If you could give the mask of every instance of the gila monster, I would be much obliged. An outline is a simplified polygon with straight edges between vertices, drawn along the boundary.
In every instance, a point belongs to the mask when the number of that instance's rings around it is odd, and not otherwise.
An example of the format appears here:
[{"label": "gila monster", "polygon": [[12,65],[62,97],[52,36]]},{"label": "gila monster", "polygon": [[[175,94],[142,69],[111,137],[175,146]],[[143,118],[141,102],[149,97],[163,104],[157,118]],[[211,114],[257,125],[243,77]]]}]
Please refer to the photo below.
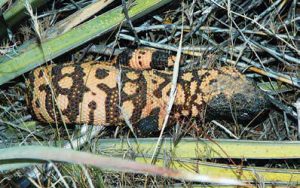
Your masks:
[{"label": "gila monster", "polygon": [[[102,62],[86,62],[79,64],[72,63],[59,65],[49,65],[38,68],[31,72],[26,82],[28,86],[27,101],[30,110],[37,119],[43,122],[53,123],[58,122],[99,125],[118,125],[123,123],[126,117],[134,125],[138,126],[140,130],[148,132],[158,130],[162,127],[168,103],[172,77],[172,71],[160,70],[173,65],[175,57],[162,51],[146,49],[139,49],[124,52],[111,61],[116,64],[121,64],[127,66],[112,66]],[[233,67],[226,66],[221,68],[207,69],[196,69],[180,71],[178,79],[176,96],[170,116],[170,120],[179,120],[183,118],[196,118],[201,119],[205,117],[217,119],[235,119],[240,122],[249,122],[263,110],[268,108],[268,102],[262,92],[255,88],[251,82]]]}]

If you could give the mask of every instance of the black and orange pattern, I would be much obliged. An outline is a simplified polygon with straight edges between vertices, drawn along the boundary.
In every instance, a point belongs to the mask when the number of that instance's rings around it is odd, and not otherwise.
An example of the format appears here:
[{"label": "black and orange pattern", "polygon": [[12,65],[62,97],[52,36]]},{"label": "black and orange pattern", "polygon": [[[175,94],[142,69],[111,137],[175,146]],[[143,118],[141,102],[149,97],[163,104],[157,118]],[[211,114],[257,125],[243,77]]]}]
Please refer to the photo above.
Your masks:
[{"label": "black and orange pattern", "polygon": [[164,70],[169,67],[173,66],[175,62],[176,56],[170,54],[165,51],[151,48],[139,48],[137,49],[128,49],[124,51],[115,58],[112,61],[113,64],[121,65],[129,67],[136,70],[142,70],[151,69]]},{"label": "black and orange pattern", "polygon": [[[147,52],[142,48],[143,53],[139,50],[132,51],[130,56],[129,54],[116,57],[115,61],[124,65],[130,66],[131,68],[122,66],[120,69],[101,62],[87,62],[80,64],[53,65],[41,67],[34,70],[29,76],[27,81],[28,87],[27,99],[29,107],[38,120],[50,123],[60,122],[71,123],[101,125],[120,125],[126,118],[134,125],[140,122],[148,122],[147,117],[153,117],[152,122],[156,122],[157,129],[160,129],[167,112],[166,111],[169,99],[169,95],[171,87],[172,71],[149,69],[151,70],[140,70],[145,68],[160,67],[159,62],[163,61],[164,66],[168,66],[173,58],[167,55],[154,55],[153,51]],[[234,67],[223,67],[218,69],[198,69],[181,72],[178,79],[176,97],[171,114],[171,120],[178,120],[182,118],[203,118],[206,113],[211,114],[209,109],[214,106],[218,105],[218,101],[222,101],[222,107],[224,112],[220,112],[221,115],[215,114],[215,118],[219,116],[224,119],[232,117],[232,113],[233,105],[236,112],[237,119],[242,120],[250,120],[256,116],[259,112],[268,106],[263,94],[259,91],[240,73]],[[132,57],[137,57],[138,61],[143,62],[139,65],[134,65]],[[152,60],[154,57],[158,57],[154,64]],[[151,52],[152,58],[145,56]]]}]

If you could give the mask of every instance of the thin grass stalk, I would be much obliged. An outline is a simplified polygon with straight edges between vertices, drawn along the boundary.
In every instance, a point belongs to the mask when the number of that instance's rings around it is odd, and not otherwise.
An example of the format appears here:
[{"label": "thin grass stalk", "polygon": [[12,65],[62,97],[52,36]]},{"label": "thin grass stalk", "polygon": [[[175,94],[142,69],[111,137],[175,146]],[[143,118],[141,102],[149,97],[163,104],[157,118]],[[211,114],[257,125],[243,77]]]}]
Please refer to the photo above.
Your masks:
[{"label": "thin grass stalk", "polygon": [[[118,7],[111,10],[63,34],[51,39],[42,42],[41,45],[32,45],[32,48],[26,50],[22,53],[12,59],[8,59],[0,63],[0,85],[22,74],[39,66],[44,63],[77,47],[101,35],[110,31],[118,25],[123,22],[124,18],[122,11],[122,7]],[[172,0],[136,0],[136,5],[132,7],[129,11],[129,15],[133,20],[138,18],[162,6],[171,1]]]}]

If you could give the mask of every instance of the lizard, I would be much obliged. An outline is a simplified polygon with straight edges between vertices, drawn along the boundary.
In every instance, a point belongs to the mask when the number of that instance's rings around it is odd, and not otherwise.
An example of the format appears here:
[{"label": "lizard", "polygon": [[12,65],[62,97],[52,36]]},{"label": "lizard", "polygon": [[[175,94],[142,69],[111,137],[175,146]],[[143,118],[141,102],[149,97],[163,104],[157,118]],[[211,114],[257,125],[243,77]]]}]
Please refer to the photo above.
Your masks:
[{"label": "lizard", "polygon": [[[37,68],[30,73],[26,81],[28,90],[27,91],[26,100],[31,113],[40,121],[49,123],[62,122],[69,124],[114,125],[121,125],[126,119],[143,132],[157,131],[161,129],[167,112],[167,108],[171,88],[172,70],[165,70],[165,68],[174,65],[175,56],[170,55],[164,51],[144,48],[134,50],[127,50],[116,57],[110,63],[123,66],[112,66],[105,62],[97,62],[91,61],[78,64],[76,63],[54,64]],[[202,119],[206,117],[216,119],[232,120],[233,118],[239,122],[249,122],[261,113],[269,108],[269,103],[264,93],[254,86],[253,82],[249,80],[234,67],[230,66],[225,66],[217,68],[209,69],[202,68],[179,71],[175,100],[170,115],[170,122],[186,118],[193,118]]]}]

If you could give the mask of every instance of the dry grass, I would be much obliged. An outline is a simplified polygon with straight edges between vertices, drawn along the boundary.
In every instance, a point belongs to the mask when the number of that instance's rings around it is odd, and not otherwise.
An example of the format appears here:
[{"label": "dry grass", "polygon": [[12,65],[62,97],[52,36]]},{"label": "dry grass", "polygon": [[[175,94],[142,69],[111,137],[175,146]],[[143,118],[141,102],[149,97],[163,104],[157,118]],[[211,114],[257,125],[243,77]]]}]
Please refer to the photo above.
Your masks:
[{"label": "dry grass", "polygon": [[[179,3],[172,3],[163,9],[153,13],[145,19],[141,19],[133,23],[133,28],[120,25],[120,30],[90,42],[86,45],[53,60],[56,64],[65,61],[103,60],[109,59],[111,54],[106,53],[100,49],[101,54],[95,52],[99,46],[103,46],[120,51],[129,46],[136,46],[136,40],[141,45],[177,52],[181,36],[183,37],[182,51],[186,64],[181,68],[202,67],[216,67],[226,65],[235,65],[249,77],[253,78],[256,83],[267,83],[271,80],[277,82],[278,87],[269,92],[273,99],[274,106],[266,120],[254,126],[217,121],[207,122],[199,122],[191,119],[179,123],[179,126],[171,126],[165,131],[165,135],[173,137],[175,141],[184,136],[199,138],[218,139],[223,138],[227,139],[268,140],[282,141],[287,140],[294,141],[299,140],[297,111],[298,107],[296,102],[299,97],[299,66],[300,52],[299,23],[300,5],[296,0],[286,1],[259,1],[248,0],[214,1],[191,0],[183,2],[183,6]],[[25,89],[24,80],[22,76],[0,87],[0,140],[1,148],[15,144],[24,145],[29,145],[33,143],[42,143],[51,145],[57,142],[76,138],[80,135],[85,135],[84,141],[76,146],[79,150],[95,152],[95,145],[98,138],[122,138],[133,137],[132,132],[126,127],[110,127],[100,131],[92,132],[76,125],[67,127],[71,137],[67,137],[67,132],[63,126],[57,128],[43,125],[35,121],[27,111],[24,97]],[[194,184],[160,177],[103,171],[96,168],[73,165],[52,164],[38,179],[30,179],[31,183],[38,187],[63,186],[91,187],[91,182],[96,187],[115,186],[119,187],[144,186],[174,186],[178,185],[188,187]],[[78,6],[83,7],[92,2],[88,0],[82,0],[77,2],[77,7],[70,1],[64,2],[60,1],[50,2],[36,11],[31,9],[31,19],[25,19],[21,27],[12,28],[15,40],[11,41],[5,40],[0,41],[0,55],[8,56],[17,52],[15,47],[36,36],[41,40],[45,30],[78,10]],[[256,161],[248,161],[248,165],[294,169],[300,169],[299,160],[288,161],[284,160]],[[23,175],[33,170],[29,168],[0,175],[0,185],[14,187]],[[259,187],[263,185],[264,181],[259,179]],[[129,150],[124,155],[130,154]],[[155,134],[151,136],[159,136]]]}]

